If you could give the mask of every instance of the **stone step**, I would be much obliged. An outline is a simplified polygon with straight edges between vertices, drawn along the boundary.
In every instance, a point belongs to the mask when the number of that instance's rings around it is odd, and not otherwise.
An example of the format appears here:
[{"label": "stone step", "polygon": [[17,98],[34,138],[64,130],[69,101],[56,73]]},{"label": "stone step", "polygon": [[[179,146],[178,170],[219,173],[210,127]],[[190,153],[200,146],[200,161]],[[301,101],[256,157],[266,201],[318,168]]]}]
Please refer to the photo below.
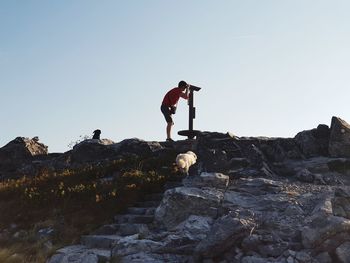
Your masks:
[{"label": "stone step", "polygon": [[154,215],[155,211],[157,207],[129,207],[127,210],[127,214],[140,215]]},{"label": "stone step", "polygon": [[[94,248],[90,248],[86,246],[80,245],[72,245],[70,246],[64,247],[60,249],[58,249],[56,253],[67,256],[81,253],[90,254],[95,254],[98,258],[98,262],[109,262],[111,259],[111,250],[109,249]],[[52,261],[55,262],[57,261]]]},{"label": "stone step", "polygon": [[154,219],[154,215],[136,215],[127,214],[123,215],[118,215],[114,217],[115,222],[120,224],[124,223],[143,224],[148,224],[152,223]]},{"label": "stone step", "polygon": [[137,202],[135,205],[135,207],[147,208],[152,207],[158,207],[160,203],[160,201],[143,201],[141,202]]},{"label": "stone step", "polygon": [[126,213],[128,214],[141,215],[145,215],[147,210],[147,208],[143,207],[130,207],[128,208]]},{"label": "stone step", "polygon": [[128,236],[136,234],[145,235],[149,234],[149,229],[147,225],[148,224],[138,224],[122,223],[124,224],[119,224],[119,229],[118,234],[121,236]]},{"label": "stone step", "polygon": [[86,246],[90,248],[99,248],[108,249],[112,248],[113,244],[122,238],[120,235],[85,235],[81,237],[81,244]]}]

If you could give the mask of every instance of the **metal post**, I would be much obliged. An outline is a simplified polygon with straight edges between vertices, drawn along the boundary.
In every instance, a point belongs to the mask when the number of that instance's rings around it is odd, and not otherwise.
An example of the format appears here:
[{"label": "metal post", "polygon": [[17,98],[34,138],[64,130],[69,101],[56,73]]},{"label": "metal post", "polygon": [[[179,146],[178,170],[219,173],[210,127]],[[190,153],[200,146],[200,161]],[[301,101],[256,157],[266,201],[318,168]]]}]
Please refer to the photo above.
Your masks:
[{"label": "metal post", "polygon": [[188,100],[189,112],[189,130],[187,130],[179,131],[178,134],[182,136],[187,136],[189,140],[190,139],[193,139],[196,135],[200,133],[200,131],[197,131],[193,130],[193,121],[195,118],[195,110],[196,110],[194,106],[194,91],[198,91],[202,88],[194,86],[191,85],[190,88],[189,96]]}]

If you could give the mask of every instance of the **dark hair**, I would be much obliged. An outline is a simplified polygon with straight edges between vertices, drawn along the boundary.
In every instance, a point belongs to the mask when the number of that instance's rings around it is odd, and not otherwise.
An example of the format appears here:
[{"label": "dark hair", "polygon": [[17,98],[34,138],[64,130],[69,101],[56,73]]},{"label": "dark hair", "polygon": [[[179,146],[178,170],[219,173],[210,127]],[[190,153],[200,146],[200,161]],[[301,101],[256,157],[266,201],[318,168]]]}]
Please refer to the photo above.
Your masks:
[{"label": "dark hair", "polygon": [[179,82],[178,87],[181,88],[186,88],[187,87],[187,83],[186,82],[182,80],[182,81]]}]

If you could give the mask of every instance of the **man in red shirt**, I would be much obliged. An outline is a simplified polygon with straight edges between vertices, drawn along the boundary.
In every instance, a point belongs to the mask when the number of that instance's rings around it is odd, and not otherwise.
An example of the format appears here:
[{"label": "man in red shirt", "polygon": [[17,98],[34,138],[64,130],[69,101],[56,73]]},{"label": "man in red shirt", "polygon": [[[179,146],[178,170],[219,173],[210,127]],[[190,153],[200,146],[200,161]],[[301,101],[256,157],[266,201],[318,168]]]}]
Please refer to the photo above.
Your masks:
[{"label": "man in red shirt", "polygon": [[172,114],[175,114],[176,109],[178,101],[180,97],[187,100],[188,98],[189,89],[189,85],[184,81],[180,81],[178,85],[178,87],[174,88],[169,91],[168,91],[164,97],[161,107],[161,111],[163,114],[166,120],[167,124],[166,130],[167,136],[167,141],[174,142],[171,138],[171,129],[174,124],[172,117]]}]

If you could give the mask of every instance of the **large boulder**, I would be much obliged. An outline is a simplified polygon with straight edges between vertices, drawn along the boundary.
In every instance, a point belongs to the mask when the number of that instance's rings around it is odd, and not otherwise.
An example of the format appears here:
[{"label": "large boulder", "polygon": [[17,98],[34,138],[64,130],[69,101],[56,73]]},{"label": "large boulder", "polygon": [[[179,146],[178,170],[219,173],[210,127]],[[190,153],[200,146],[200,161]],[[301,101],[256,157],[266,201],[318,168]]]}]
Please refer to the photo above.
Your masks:
[{"label": "large boulder", "polygon": [[114,142],[110,140],[106,139],[87,139],[74,146],[73,149],[70,154],[71,154],[72,160],[74,162],[83,162],[99,160],[104,159],[115,156],[116,152],[110,145],[114,144]]},{"label": "large boulder", "polygon": [[244,237],[246,237],[250,232],[253,229],[254,225],[252,218],[240,218],[234,213],[230,213],[222,217],[216,221],[205,239],[204,239],[196,246],[195,253],[198,258],[212,258],[221,255],[225,252],[229,250],[234,246],[240,244]]},{"label": "large boulder", "polygon": [[130,255],[135,254],[141,251],[144,252],[148,253],[156,251],[158,249],[164,245],[160,242],[144,239],[139,239],[139,235],[138,234],[130,236],[124,237],[120,239],[114,244],[112,252],[112,257],[117,257]]},{"label": "large boulder", "polygon": [[39,143],[38,136],[31,139],[23,137],[18,137],[13,140],[0,149],[0,177],[10,177],[17,174],[18,175],[22,173],[18,171],[24,166],[29,164],[33,161],[34,157],[47,156],[48,152],[48,148],[45,144]]},{"label": "large boulder", "polygon": [[350,243],[349,241],[344,243],[336,249],[336,254],[338,261],[338,262],[342,263],[346,263],[350,262]]},{"label": "large boulder", "polygon": [[234,160],[237,158],[241,158],[242,156],[240,148],[236,143],[237,141],[236,137],[229,134],[226,134],[214,132],[202,132],[198,137],[197,142],[197,146],[196,153],[198,158],[201,162],[203,170],[209,172],[219,172],[224,173],[232,169],[235,164]]},{"label": "large boulder", "polygon": [[159,223],[164,225],[168,229],[172,229],[192,215],[207,216],[214,218],[217,216],[217,209],[220,205],[223,199],[223,192],[215,189],[202,189],[186,187],[178,187],[166,191],[164,195],[163,199],[160,205],[157,209],[155,214],[155,218]]},{"label": "large boulder", "polygon": [[41,155],[47,155],[48,153],[48,147],[41,143],[39,143],[39,141],[38,137],[35,137],[31,139],[23,137],[18,137],[13,140],[0,149],[0,158],[1,162],[8,160],[21,160],[30,158],[34,156]]},{"label": "large boulder", "polygon": [[330,134],[330,130],[328,126],[323,124],[319,124],[317,128],[300,132],[294,137],[294,139],[302,152],[307,158],[318,156],[328,156],[328,149]]},{"label": "large boulder", "polygon": [[332,216],[327,216],[320,214],[319,216],[315,216],[310,223],[303,227],[302,232],[302,242],[305,248],[316,248],[318,247],[324,250],[331,250],[330,246],[336,246],[333,244],[341,244],[346,240],[350,238],[349,234],[350,228],[350,220],[342,217]]},{"label": "large boulder", "polygon": [[344,189],[340,188],[339,188],[335,190],[334,197],[332,200],[333,215],[343,217],[349,219],[350,219],[350,193]]},{"label": "large boulder", "polygon": [[329,152],[331,157],[350,157],[350,125],[346,122],[340,118],[336,117],[332,118],[331,126],[329,146]]},{"label": "large boulder", "polygon": [[113,145],[114,150],[118,152],[118,154],[134,154],[134,155],[146,157],[161,151],[163,148],[159,142],[151,142],[145,141],[137,138],[133,138],[131,139],[126,139],[122,141],[119,143]]}]

